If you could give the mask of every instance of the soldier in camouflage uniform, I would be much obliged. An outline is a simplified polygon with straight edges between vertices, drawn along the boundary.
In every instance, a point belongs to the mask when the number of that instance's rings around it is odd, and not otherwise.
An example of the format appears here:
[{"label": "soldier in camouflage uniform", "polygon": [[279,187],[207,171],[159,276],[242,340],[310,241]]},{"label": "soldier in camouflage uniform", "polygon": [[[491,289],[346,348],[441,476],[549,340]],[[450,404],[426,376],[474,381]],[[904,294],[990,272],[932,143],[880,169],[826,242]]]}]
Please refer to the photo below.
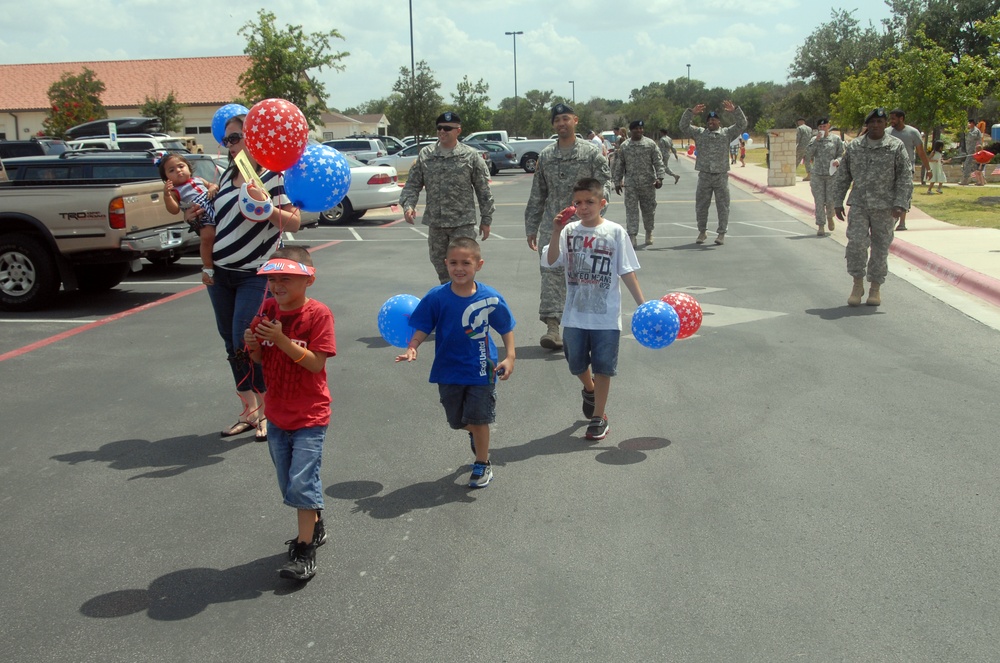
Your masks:
[{"label": "soldier in camouflage uniform", "polygon": [[[538,244],[537,237],[550,237],[554,220],[563,209],[572,204],[573,187],[581,178],[596,178],[605,188],[605,198],[609,197],[610,172],[607,159],[593,142],[577,139],[575,134],[578,118],[571,107],[560,102],[551,109],[551,122],[558,136],[557,142],[543,149],[538,158],[528,202],[524,214],[527,242],[530,249],[537,252],[541,260],[543,247]],[[547,330],[540,340],[541,347],[554,350],[562,348],[560,327],[566,295],[565,273],[562,267],[554,268],[540,267],[541,283],[539,319],[547,325]]]},{"label": "soldier in camouflage uniform", "polygon": [[714,193],[719,223],[715,245],[723,245],[728,226],[730,199],[728,173],[730,169],[729,154],[729,143],[742,133],[748,122],[742,110],[728,100],[723,102],[723,108],[728,113],[736,113],[736,123],[721,129],[721,119],[717,112],[711,110],[706,117],[706,128],[692,126],[691,121],[694,114],[704,111],[705,103],[685,110],[680,121],[681,132],[694,140],[697,148],[695,170],[699,173],[696,194],[696,216],[699,233],[695,243],[702,244],[707,240],[708,211]]},{"label": "soldier in camouflage uniform", "polygon": [[438,142],[423,148],[409,171],[407,182],[400,196],[400,202],[406,222],[413,225],[416,215],[416,207],[421,189],[427,189],[423,224],[428,226],[429,257],[442,284],[450,281],[445,263],[447,248],[451,240],[458,237],[476,238],[476,200],[478,199],[480,222],[479,232],[484,240],[489,237],[492,218],[495,207],[490,187],[488,166],[478,151],[458,140],[461,130],[461,120],[457,113],[449,111],[439,116],[436,121]]},{"label": "soldier in camouflage uniform", "polygon": [[660,149],[665,171],[669,175],[675,178],[675,186],[681,177],[671,171],[669,167],[669,159],[672,153],[674,158],[679,159],[671,138],[668,134],[666,129],[660,128],[659,135],[658,145]]},{"label": "soldier in camouflage uniform", "polygon": [[800,163],[804,163],[806,170],[806,174],[802,181],[810,181],[811,172],[806,157],[806,151],[808,144],[812,137],[812,129],[806,124],[806,120],[800,117],[796,121],[796,158],[795,169]]},{"label": "soldier in camouflage uniform", "polygon": [[963,147],[966,155],[967,155],[963,163],[961,186],[966,186],[973,171],[979,166],[972,155],[982,149],[983,135],[977,126],[975,120],[971,118],[968,121],[968,129],[963,141]]},{"label": "soldier in camouflage uniform", "polygon": [[637,237],[641,210],[642,222],[646,232],[644,242],[648,245],[653,243],[654,216],[657,204],[655,190],[661,188],[665,172],[662,155],[659,148],[655,142],[644,136],[644,124],[642,120],[635,120],[629,124],[630,138],[622,143],[614,165],[613,178],[616,193],[621,195],[624,186],[624,201],[626,212],[626,228],[633,247],[637,247]]},{"label": "soldier in camouflage uniform", "polygon": [[833,219],[836,203],[843,200],[833,200],[833,178],[830,174],[831,163],[838,165],[845,149],[842,139],[838,136],[830,134],[830,124],[828,118],[820,118],[817,122],[817,135],[809,141],[806,151],[806,159],[807,167],[812,175],[810,185],[815,207],[815,220],[818,236],[825,236],[824,225],[832,232],[835,226]]},{"label": "soldier in camouflage uniform", "polygon": [[847,203],[851,208],[847,229],[848,244],[846,250],[847,271],[855,280],[848,301],[849,306],[859,306],[864,293],[864,278],[866,273],[871,284],[866,305],[877,306],[881,303],[880,290],[888,271],[887,260],[896,219],[909,208],[913,189],[912,167],[903,142],[886,133],[887,115],[884,108],[877,108],[868,115],[865,122],[867,130],[865,135],[855,139],[847,147],[834,180],[835,213],[838,218],[844,220],[844,198],[850,186],[851,190]]}]

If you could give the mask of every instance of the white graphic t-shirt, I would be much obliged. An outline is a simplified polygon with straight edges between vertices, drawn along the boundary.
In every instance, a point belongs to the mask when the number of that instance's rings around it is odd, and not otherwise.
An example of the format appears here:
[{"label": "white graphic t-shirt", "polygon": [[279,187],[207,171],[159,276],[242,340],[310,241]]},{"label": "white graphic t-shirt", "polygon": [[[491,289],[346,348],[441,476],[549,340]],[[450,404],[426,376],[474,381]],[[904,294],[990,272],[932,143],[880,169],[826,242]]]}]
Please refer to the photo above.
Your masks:
[{"label": "white graphic t-shirt", "polygon": [[[620,225],[606,219],[599,225],[590,229],[578,221],[570,223],[560,233],[560,256],[551,267],[564,266],[566,275],[567,295],[562,318],[563,326],[590,330],[611,329],[621,330],[621,275],[636,271],[641,267],[625,229]],[[542,265],[547,267],[547,246],[542,253]]]}]

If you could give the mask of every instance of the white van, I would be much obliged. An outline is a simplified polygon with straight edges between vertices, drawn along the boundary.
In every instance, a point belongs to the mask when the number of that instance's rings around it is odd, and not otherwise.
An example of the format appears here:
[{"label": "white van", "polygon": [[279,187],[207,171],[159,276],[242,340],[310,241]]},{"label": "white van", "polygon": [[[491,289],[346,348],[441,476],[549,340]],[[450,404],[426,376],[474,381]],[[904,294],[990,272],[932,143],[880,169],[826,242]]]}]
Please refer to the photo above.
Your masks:
[{"label": "white van", "polygon": [[[188,151],[183,139],[171,137],[165,134],[160,135],[146,134],[127,134],[117,136],[118,151],[137,151],[142,152],[150,150]],[[92,148],[108,150],[114,149],[109,136],[94,136],[66,142],[72,150]]]}]

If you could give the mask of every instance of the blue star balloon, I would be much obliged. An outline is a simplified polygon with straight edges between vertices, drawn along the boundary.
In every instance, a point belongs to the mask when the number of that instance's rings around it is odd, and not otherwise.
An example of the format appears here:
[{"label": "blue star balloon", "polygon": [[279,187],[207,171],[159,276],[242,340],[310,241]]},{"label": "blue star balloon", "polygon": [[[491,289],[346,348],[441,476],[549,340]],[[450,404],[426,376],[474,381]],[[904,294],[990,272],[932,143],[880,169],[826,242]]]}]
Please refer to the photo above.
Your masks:
[{"label": "blue star balloon", "polygon": [[406,348],[415,330],[409,324],[410,317],[420,300],[415,295],[401,294],[389,298],[382,306],[378,315],[378,326],[380,334],[384,340],[395,347]]},{"label": "blue star balloon", "polygon": [[218,109],[214,114],[211,127],[213,136],[220,146],[225,135],[225,128],[230,119],[239,115],[248,115],[249,109],[239,104],[228,104]]},{"label": "blue star balloon", "polygon": [[340,203],[346,195],[351,183],[351,171],[345,157],[338,150],[322,144],[309,144],[298,162],[285,172],[284,177],[285,190],[293,205],[307,212],[320,212],[334,207]]},{"label": "blue star balloon", "polygon": [[659,349],[670,345],[677,337],[680,327],[679,317],[673,307],[662,301],[648,301],[638,307],[632,317],[631,327],[633,335],[640,344],[651,349]]}]

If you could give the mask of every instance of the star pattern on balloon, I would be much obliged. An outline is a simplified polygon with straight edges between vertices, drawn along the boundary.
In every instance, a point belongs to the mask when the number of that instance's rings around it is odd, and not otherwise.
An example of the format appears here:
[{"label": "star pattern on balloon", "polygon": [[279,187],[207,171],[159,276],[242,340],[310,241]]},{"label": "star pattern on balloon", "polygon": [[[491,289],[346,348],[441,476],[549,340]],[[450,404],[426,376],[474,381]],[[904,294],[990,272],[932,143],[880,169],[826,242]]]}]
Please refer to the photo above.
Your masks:
[{"label": "star pattern on balloon", "polygon": [[304,115],[295,105],[285,99],[265,99],[251,107],[244,123],[244,136],[247,149],[257,162],[270,170],[277,171],[284,171],[296,164],[306,148],[308,141],[309,126]]},{"label": "star pattern on balloon", "polygon": [[391,345],[401,348],[406,348],[415,330],[409,324],[410,317],[420,300],[416,296],[408,294],[401,294],[389,298],[382,306],[377,317],[379,332],[383,339]]},{"label": "star pattern on balloon", "polygon": [[661,301],[650,301],[643,304],[638,307],[632,317],[632,332],[638,342],[647,348],[658,349],[670,345],[677,337],[679,329],[679,319],[677,314],[671,306]]},{"label": "star pattern on balloon", "polygon": [[339,204],[348,193],[351,183],[351,171],[345,157],[338,151],[328,146],[312,144],[306,148],[297,164],[285,173],[285,183],[286,192],[293,204],[308,212],[321,212],[332,208]]},{"label": "star pattern on balloon", "polygon": [[686,293],[678,292],[670,292],[660,300],[673,307],[679,316],[680,328],[677,338],[682,339],[690,337],[700,328],[703,318],[703,313],[700,305],[694,297]]}]

